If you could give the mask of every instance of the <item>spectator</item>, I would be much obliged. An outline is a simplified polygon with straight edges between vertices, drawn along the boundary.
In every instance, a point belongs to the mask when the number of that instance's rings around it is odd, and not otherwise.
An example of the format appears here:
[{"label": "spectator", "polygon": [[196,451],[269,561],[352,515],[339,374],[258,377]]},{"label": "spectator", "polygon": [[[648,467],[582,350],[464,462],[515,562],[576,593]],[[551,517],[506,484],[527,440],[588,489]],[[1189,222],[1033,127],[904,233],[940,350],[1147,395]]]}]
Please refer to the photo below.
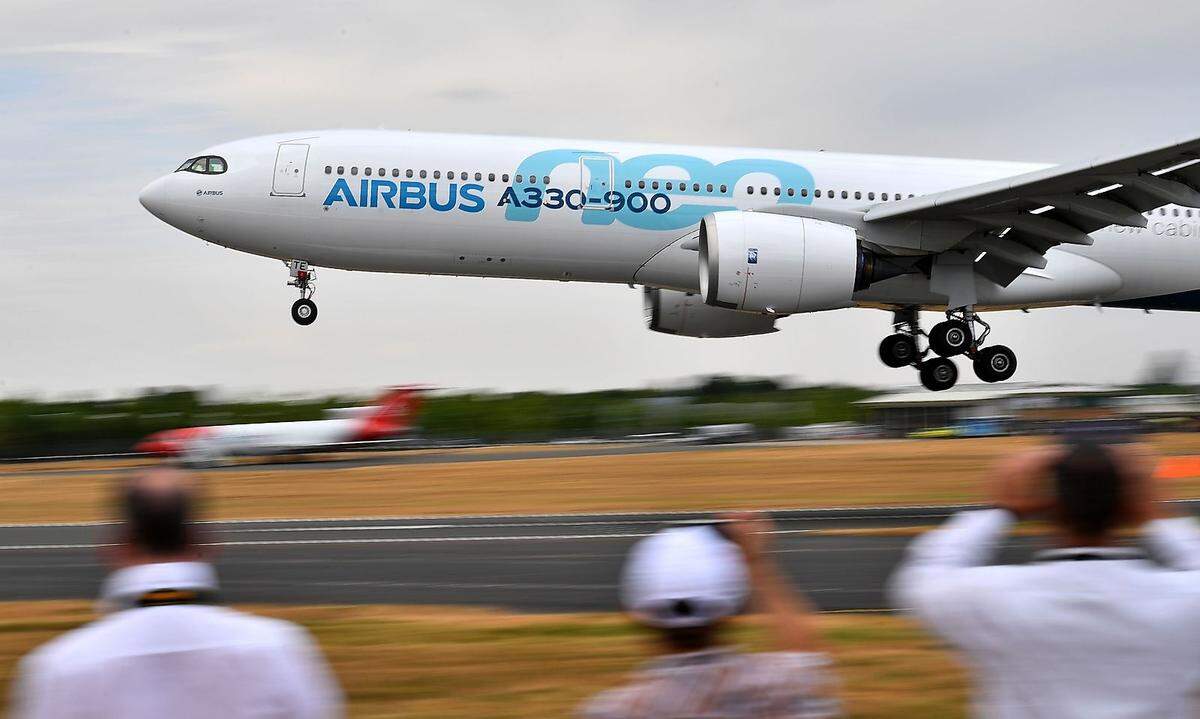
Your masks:
[{"label": "spectator", "polygon": [[302,629],[281,621],[250,616],[216,605],[216,576],[196,540],[197,491],[189,476],[175,470],[156,469],[135,476],[122,486],[118,501],[122,521],[120,541],[108,557],[116,567],[104,585],[100,606],[103,616],[90,624],[52,640],[23,659],[15,689],[14,716],[26,719],[90,718],[157,719],[233,719],[241,717],[333,717],[341,715],[339,691],[314,644]]},{"label": "spectator", "polygon": [[[663,719],[720,717],[724,719],[801,719],[830,717],[839,715],[827,656],[821,652],[810,608],[788,586],[766,554],[771,523],[752,515],[735,515],[728,523],[667,529],[639,542],[629,554],[622,581],[622,600],[632,619],[654,629],[660,657],[638,671],[631,684],[596,696],[583,707],[580,715],[589,719]],[[720,642],[725,620],[741,610],[749,589],[769,618],[772,638],[780,651],[756,654],[743,653]]]},{"label": "spectator", "polygon": [[[993,477],[995,508],[961,513],[914,542],[893,581],[894,605],[913,609],[919,619],[964,653],[975,676],[974,707],[980,717],[1054,717],[1059,718],[1196,717],[1200,681],[1200,530],[1191,518],[1168,518],[1167,506],[1157,500],[1149,456],[1131,447],[1108,448],[1086,442],[1019,455],[999,465]],[[1041,518],[1049,522],[1053,547],[1038,554],[1030,565],[986,565],[1015,520]],[[1121,545],[1119,531],[1124,527],[1142,527],[1145,540],[1162,564],[1153,563],[1135,549]]]}]

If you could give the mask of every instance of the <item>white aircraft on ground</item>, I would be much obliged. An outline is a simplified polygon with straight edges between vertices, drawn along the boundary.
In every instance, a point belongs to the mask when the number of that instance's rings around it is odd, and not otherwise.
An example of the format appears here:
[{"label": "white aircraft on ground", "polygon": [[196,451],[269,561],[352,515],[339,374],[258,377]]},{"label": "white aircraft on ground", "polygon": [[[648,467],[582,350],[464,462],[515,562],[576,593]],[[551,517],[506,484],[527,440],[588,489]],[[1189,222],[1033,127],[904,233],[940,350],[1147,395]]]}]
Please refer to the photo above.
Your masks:
[{"label": "white aircraft on ground", "polygon": [[[143,189],[139,200],[155,216],[189,234],[236,250],[284,260],[299,294],[291,315],[302,326],[315,321],[314,266],[369,271],[618,283],[643,286],[650,330],[694,337],[732,337],[773,332],[780,316],[858,306],[892,310],[894,333],[880,343],[880,358],[891,367],[915,366],[928,389],[945,390],[958,380],[953,355],[967,355],[980,379],[991,382],[1011,378],[1018,364],[1012,349],[985,343],[991,330],[978,312],[1085,304],[1156,309],[1200,309],[1200,139],[1064,166],[737,148],[706,148],[597,141],[338,130],[258,137],[207,148]],[[924,333],[918,323],[918,310],[944,310],[947,318]]]},{"label": "white aircraft on ground", "polygon": [[331,419],[193,427],[161,431],[147,436],[134,447],[135,451],[161,456],[178,458],[189,464],[206,465],[234,456],[282,454],[320,449],[352,442],[388,439],[410,432],[413,427],[420,400],[419,392],[411,388],[398,388],[387,391],[374,405],[331,411]]}]

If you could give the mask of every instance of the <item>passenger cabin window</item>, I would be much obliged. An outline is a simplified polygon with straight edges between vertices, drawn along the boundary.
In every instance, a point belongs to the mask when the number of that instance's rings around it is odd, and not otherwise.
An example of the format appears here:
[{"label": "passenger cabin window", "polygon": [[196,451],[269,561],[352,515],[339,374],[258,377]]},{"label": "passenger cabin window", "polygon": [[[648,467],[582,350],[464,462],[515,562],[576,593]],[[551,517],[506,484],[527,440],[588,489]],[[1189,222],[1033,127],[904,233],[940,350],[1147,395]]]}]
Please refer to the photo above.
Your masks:
[{"label": "passenger cabin window", "polygon": [[352,166],[350,172],[351,176],[356,176],[358,173],[358,169],[356,166]]},{"label": "passenger cabin window", "polygon": [[365,168],[364,169],[364,175],[367,176],[371,176],[373,171],[371,167],[367,167]]},{"label": "passenger cabin window", "polygon": [[326,175],[332,174],[332,166],[325,166],[325,171],[324,169]]},{"label": "passenger cabin window", "polygon": [[225,172],[227,168],[226,162],[223,158],[215,156],[202,156],[204,157],[192,158],[183,163],[175,172],[185,171],[201,174],[221,174]]}]

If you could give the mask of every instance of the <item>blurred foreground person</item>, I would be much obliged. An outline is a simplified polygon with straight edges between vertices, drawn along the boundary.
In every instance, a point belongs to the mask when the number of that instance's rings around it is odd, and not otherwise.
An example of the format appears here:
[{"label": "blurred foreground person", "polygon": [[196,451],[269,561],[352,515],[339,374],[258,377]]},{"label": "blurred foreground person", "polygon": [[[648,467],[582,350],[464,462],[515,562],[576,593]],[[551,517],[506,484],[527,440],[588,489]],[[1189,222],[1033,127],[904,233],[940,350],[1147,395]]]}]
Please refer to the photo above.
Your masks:
[{"label": "blurred foreground person", "polygon": [[59,637],[31,653],[21,664],[15,692],[14,716],[29,719],[89,718],[158,719],[234,719],[244,717],[286,717],[321,718],[341,716],[340,693],[315,646],[303,629],[286,622],[247,615],[216,605],[217,576],[197,545],[193,521],[198,493],[189,476],[175,470],[156,469],[137,475],[122,486],[118,500],[122,521],[120,542],[109,557],[116,569],[106,580],[99,606],[104,616],[93,623]]},{"label": "blurred foreground person", "polygon": [[[1149,457],[1133,447],[1105,447],[1087,442],[1020,455],[998,466],[993,479],[996,509],[960,513],[940,528],[914,541],[893,582],[895,606],[914,609],[918,618],[966,654],[975,676],[974,712],[981,717],[1156,718],[1197,716],[1196,692],[1200,687],[1200,531],[1191,518],[1168,518],[1166,505],[1158,501]],[[1048,521],[1054,548],[1039,553],[1031,565],[985,566],[1015,520],[1037,518]],[[1153,563],[1133,547],[1121,546],[1117,532],[1124,527],[1142,527],[1145,542],[1161,564]]]},{"label": "blurred foreground person", "polygon": [[[828,656],[820,652],[812,615],[805,602],[790,589],[766,554],[770,521],[750,515],[730,515],[732,521],[718,525],[680,527],[664,530],[634,545],[626,564],[621,589],[623,602],[632,619],[655,630],[662,656],[640,669],[630,684],[601,694],[583,706],[580,714],[587,719],[705,719],[709,718],[812,719],[839,716]],[[745,654],[720,643],[724,620],[741,611],[749,590],[770,620],[770,629],[779,652]]]}]

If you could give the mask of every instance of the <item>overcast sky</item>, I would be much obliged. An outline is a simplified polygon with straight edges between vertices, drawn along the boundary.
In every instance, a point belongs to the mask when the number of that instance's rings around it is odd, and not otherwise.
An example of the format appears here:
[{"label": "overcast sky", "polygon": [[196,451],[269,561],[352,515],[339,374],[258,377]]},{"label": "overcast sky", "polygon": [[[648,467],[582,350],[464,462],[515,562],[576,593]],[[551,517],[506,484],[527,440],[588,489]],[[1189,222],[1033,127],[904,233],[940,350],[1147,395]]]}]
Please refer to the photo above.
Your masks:
[{"label": "overcast sky", "polygon": [[[216,385],[234,392],[345,390],[411,382],[451,387],[573,389],[656,384],[707,373],[771,375],[809,383],[916,384],[915,372],[884,369],[874,354],[891,318],[878,310],[853,310],[787,318],[775,336],[727,340],[684,339],[650,333],[643,326],[640,293],[628,287],[320,271],[319,322],[301,329],[287,315],[294,296],[280,263],[208,245],[153,218],[136,202],[139,188],[209,144],[267,132],[354,127],[563,136],[1061,162],[1200,134],[1200,7],[1194,2],[895,2],[313,3],[208,2],[6,3],[0,41],[0,396],[122,391],[160,385]],[[994,337],[1019,352],[1019,381],[1128,382],[1144,372],[1150,353],[1200,350],[1200,315],[1075,308],[993,315]]]}]

